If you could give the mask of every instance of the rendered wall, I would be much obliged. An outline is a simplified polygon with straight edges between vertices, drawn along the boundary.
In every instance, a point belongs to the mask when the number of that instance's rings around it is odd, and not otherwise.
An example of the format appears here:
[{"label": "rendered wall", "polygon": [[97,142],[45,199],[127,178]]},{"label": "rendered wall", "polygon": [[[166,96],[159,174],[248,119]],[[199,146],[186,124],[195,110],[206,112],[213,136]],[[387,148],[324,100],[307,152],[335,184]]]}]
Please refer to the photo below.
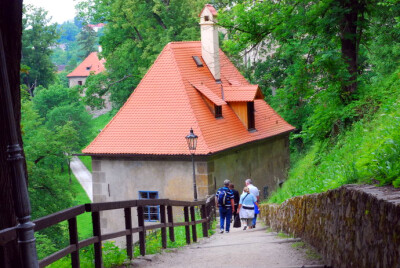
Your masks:
[{"label": "rendered wall", "polygon": [[69,86],[70,88],[75,86],[78,85],[79,85],[78,82],[79,81],[83,82],[82,83],[82,85],[84,85],[86,81],[87,77],[72,77],[67,79],[69,79]]},{"label": "rendered wall", "polygon": [[363,185],[348,185],[325,193],[301,196],[292,198],[279,205],[265,204],[261,206],[261,217],[272,229],[285,231],[301,238],[319,250],[326,260],[326,264],[335,267],[374,267],[378,268],[391,267],[400,267],[400,189],[394,189],[390,187],[378,187]]},{"label": "rendered wall", "polygon": [[265,198],[264,193],[264,188],[268,186],[268,194],[277,188],[280,182],[282,182],[286,179],[287,171],[289,167],[289,147],[288,136],[285,135],[254,144],[244,146],[240,148],[236,148],[212,157],[208,162],[209,178],[208,178],[210,194],[215,193],[215,190],[222,186],[224,180],[229,179],[234,183],[237,190],[241,192],[245,184],[245,178],[251,178],[260,191],[260,198]]},{"label": "rendered wall", "polygon": [[[93,202],[104,202],[139,199],[139,191],[158,191],[159,199],[165,199],[193,201],[193,169],[191,161],[140,161],[100,158],[92,157]],[[124,219],[123,210],[115,210],[101,213],[101,225],[102,233],[108,233],[124,229]],[[198,190],[198,199],[200,200],[205,198],[207,194],[207,175],[202,173],[207,172],[206,162],[196,162],[196,175]],[[132,213],[133,226],[137,226],[137,213],[133,208]],[[175,209],[175,214],[179,216],[179,209]]]}]

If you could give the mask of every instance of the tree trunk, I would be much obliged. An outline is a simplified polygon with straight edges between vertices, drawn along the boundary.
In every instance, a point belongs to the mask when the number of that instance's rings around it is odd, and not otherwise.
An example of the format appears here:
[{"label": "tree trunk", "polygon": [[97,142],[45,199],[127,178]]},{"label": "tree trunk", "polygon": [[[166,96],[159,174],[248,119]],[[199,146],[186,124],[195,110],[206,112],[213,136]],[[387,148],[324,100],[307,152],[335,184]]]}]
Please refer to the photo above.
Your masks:
[{"label": "tree trunk", "polygon": [[[8,74],[14,108],[14,112],[18,127],[19,140],[22,145],[21,133],[19,125],[21,116],[20,107],[20,69],[21,47],[22,21],[22,0],[0,0],[0,28],[2,33],[6,58]],[[0,94],[0,123],[2,131],[0,131],[0,229],[2,229],[15,226],[17,224],[16,217],[14,210],[12,194],[12,181],[10,168],[7,162],[7,146],[10,142],[9,132],[4,107],[4,96]],[[0,267],[22,267],[19,250],[16,240],[6,245],[2,251],[0,249]]]},{"label": "tree trunk", "polygon": [[341,22],[340,29],[341,49],[342,57],[347,65],[347,69],[349,73],[349,79],[343,83],[342,88],[342,94],[341,96],[343,101],[348,102],[352,97],[357,90],[358,57],[357,44],[358,39],[357,36],[357,25],[359,10],[358,0],[340,0],[341,7],[344,11],[343,17]]}]

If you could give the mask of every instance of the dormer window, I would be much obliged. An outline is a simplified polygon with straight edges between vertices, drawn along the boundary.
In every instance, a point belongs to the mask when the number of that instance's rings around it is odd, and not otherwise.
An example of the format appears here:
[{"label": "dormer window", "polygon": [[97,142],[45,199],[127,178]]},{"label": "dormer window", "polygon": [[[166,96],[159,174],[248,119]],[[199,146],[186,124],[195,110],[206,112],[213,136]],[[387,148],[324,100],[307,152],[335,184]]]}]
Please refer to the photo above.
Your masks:
[{"label": "dormer window", "polygon": [[87,66],[86,69],[86,70],[90,70],[91,68],[91,66]]},{"label": "dormer window", "polygon": [[214,112],[215,118],[222,118],[222,106],[214,105]]},{"label": "dormer window", "polygon": [[209,19],[210,21],[209,16],[204,16],[204,20],[207,21],[209,21]]},{"label": "dormer window", "polygon": [[255,124],[254,107],[254,102],[247,102],[247,121],[248,127],[247,125],[248,130],[254,130],[255,128]]}]

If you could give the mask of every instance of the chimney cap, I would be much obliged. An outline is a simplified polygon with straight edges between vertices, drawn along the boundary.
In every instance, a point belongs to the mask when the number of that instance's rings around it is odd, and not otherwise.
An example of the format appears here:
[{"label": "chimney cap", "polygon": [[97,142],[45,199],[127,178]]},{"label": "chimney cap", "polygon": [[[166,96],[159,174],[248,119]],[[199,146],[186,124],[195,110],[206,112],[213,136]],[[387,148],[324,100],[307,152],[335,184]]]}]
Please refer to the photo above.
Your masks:
[{"label": "chimney cap", "polygon": [[198,16],[201,17],[201,15],[203,12],[206,7],[209,11],[210,11],[212,15],[216,17],[217,16],[217,12],[213,5],[209,4],[206,4],[199,14]]}]

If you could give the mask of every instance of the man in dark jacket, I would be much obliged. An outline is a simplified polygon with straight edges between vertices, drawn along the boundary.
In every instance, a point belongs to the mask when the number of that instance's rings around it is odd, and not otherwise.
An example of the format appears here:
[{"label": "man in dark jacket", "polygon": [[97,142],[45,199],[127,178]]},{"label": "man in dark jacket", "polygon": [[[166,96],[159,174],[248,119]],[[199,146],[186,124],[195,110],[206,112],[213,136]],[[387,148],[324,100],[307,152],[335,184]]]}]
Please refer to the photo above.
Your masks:
[{"label": "man in dark jacket", "polygon": [[[215,200],[216,204],[219,208],[220,220],[220,233],[224,233],[224,224],[225,226],[225,232],[229,234],[230,226],[230,221],[232,216],[232,212],[234,209],[234,198],[233,193],[229,188],[230,181],[225,179],[224,183],[224,187],[219,188],[216,194]],[[226,226],[225,224],[226,221]]]},{"label": "man in dark jacket", "polygon": [[238,191],[234,189],[234,184],[231,183],[229,186],[230,190],[233,192],[234,200],[234,205],[233,216],[233,220],[234,220],[237,214],[237,210],[240,198],[239,192]]}]

